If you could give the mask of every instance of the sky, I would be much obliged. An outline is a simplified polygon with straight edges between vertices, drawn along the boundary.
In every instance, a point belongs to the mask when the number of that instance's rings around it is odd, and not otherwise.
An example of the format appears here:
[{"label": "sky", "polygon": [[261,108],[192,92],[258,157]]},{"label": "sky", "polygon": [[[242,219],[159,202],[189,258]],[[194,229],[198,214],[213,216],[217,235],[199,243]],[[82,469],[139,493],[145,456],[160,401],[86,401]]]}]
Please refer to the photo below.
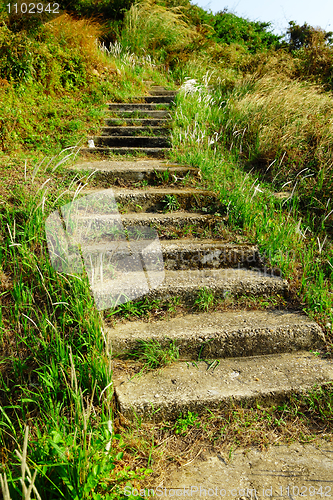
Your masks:
[{"label": "sky", "polygon": [[285,32],[288,27],[288,22],[292,20],[301,25],[305,22],[314,27],[319,26],[327,31],[333,31],[333,0],[229,0],[192,0],[192,3],[198,5],[206,10],[210,10],[214,13],[223,10],[226,6],[229,12],[232,12],[241,17],[245,17],[252,21],[268,21],[272,22],[272,31],[277,34],[281,34]]}]

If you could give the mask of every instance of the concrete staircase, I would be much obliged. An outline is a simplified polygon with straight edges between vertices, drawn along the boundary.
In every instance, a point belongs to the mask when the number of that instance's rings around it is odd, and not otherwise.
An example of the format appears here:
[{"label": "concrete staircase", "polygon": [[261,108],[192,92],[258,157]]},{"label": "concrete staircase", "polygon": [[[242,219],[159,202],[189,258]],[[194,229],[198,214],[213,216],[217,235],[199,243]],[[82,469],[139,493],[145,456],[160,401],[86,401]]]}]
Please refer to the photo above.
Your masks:
[{"label": "concrete staircase", "polygon": [[[113,190],[124,226],[153,227],[158,231],[164,263],[165,279],[159,286],[146,294],[150,300],[159,299],[161,304],[171,302],[175,297],[188,308],[185,315],[162,321],[145,322],[140,320],[124,322],[104,327],[112,344],[114,359],[114,383],[116,400],[120,411],[130,419],[135,414],[145,419],[176,418],[180,412],[194,411],[199,413],[223,407],[235,401],[251,404],[257,401],[280,401],[292,393],[305,391],[317,384],[324,384],[333,381],[333,362],[322,357],[319,352],[325,341],[321,328],[301,312],[289,309],[243,310],[236,302],[244,296],[288,299],[288,282],[265,268],[256,246],[249,244],[236,235],[226,238],[226,210],[214,194],[194,185],[199,176],[196,169],[154,159],[123,161],[113,160],[83,162],[75,167],[75,171],[96,172],[93,181],[95,185],[90,192],[100,188]],[[101,136],[94,138],[98,152],[119,153],[135,151],[155,157],[164,154],[169,145],[164,134],[168,129],[168,111],[156,108],[172,101],[173,94],[160,88],[153,88],[152,96],[137,104],[108,104],[108,110],[119,116],[107,119]],[[179,360],[166,367],[138,375],[132,356],[140,340],[157,339],[166,350],[172,340],[179,346]],[[234,309],[221,312],[190,312],[202,288],[220,298],[233,296],[235,301]],[[99,234],[98,248],[107,249],[109,235],[105,215]],[[159,135],[150,138],[145,132],[148,128]],[[93,215],[96,223],[102,215]],[[123,125],[116,124],[120,117]]]},{"label": "concrete staircase", "polygon": [[163,158],[166,152],[170,147],[170,142],[168,138],[169,127],[168,123],[170,118],[169,109],[173,102],[175,94],[174,92],[164,90],[163,88],[156,86],[152,90],[153,95],[137,97],[133,103],[107,103],[107,116],[105,120],[105,126],[102,128],[101,135],[88,138],[94,142],[94,147],[82,148],[81,152],[87,154],[100,154],[106,156],[117,154],[124,155],[145,156],[159,158]]}]

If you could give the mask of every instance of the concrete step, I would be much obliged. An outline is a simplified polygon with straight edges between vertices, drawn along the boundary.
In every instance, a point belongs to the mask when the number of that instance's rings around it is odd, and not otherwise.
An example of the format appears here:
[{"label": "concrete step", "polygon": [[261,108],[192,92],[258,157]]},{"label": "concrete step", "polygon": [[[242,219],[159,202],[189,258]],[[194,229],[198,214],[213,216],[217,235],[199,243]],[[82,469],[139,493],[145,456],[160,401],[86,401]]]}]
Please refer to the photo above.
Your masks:
[{"label": "concrete step", "polygon": [[126,228],[133,226],[151,227],[157,230],[160,239],[172,239],[178,236],[177,231],[181,232],[184,239],[184,233],[197,237],[206,236],[208,232],[212,233],[211,237],[222,239],[219,235],[220,227],[223,222],[222,217],[217,217],[209,215],[201,215],[197,213],[184,212],[158,213],[152,213],[142,212],[136,213],[132,212],[119,215],[117,206],[112,212],[111,204],[108,210],[104,209],[104,215],[93,214],[93,208],[90,213],[81,214],[72,222],[76,224],[73,230],[87,236],[85,243],[93,244],[108,239],[114,234],[115,228],[120,223]]},{"label": "concrete step", "polygon": [[[133,111],[133,112],[137,111],[146,110],[154,111],[159,110],[169,109],[169,104],[159,103],[151,103],[144,102],[140,103],[107,103],[107,109],[114,112]],[[171,99],[167,98],[171,101]]]},{"label": "concrete step", "polygon": [[109,127],[118,126],[133,126],[144,127],[148,126],[157,127],[168,128],[169,120],[164,118],[150,118],[152,119],[146,118],[126,118],[116,118],[105,119],[105,125]]},{"label": "concrete step", "polygon": [[171,117],[169,110],[161,110],[139,109],[134,110],[113,110],[112,116],[106,118],[106,119],[113,118],[116,116],[126,119],[145,118],[145,117],[150,118],[158,119],[169,118]]},{"label": "concrete step", "polygon": [[[241,295],[264,296],[278,295],[283,296],[287,295],[288,289],[288,285],[287,281],[275,276],[271,276],[264,272],[241,269],[229,269],[203,270],[194,270],[172,271],[166,270],[164,273],[165,277],[163,282],[156,288],[145,292],[145,297],[149,300],[159,299],[164,303],[168,303],[172,297],[178,296],[183,304],[192,305],[198,296],[199,290],[205,288],[217,298],[224,298],[229,294],[236,297]],[[124,277],[124,284],[121,279],[109,280],[103,280],[103,284],[96,283],[93,289],[95,300],[101,305],[105,303],[109,303],[110,296],[119,296],[123,295],[124,285],[126,281],[126,286],[131,292],[131,296],[142,297],[141,293],[142,277],[137,273],[133,272]]]},{"label": "concrete step", "polygon": [[103,146],[107,146],[112,148],[117,147],[153,148],[167,148],[171,147],[170,141],[167,137],[161,136],[126,136],[97,136],[91,137],[94,141],[96,147]]},{"label": "concrete step", "polygon": [[103,186],[108,187],[119,180],[124,182],[145,180],[152,184],[182,181],[189,173],[193,179],[199,175],[199,170],[194,168],[179,165],[160,160],[132,161],[119,160],[117,161],[106,161],[84,162],[79,163],[69,169],[71,171],[80,173],[85,172],[90,173],[95,172],[93,179]]},{"label": "concrete step", "polygon": [[235,244],[222,241],[211,240],[185,239],[179,240],[168,240],[161,243],[165,268],[171,270],[202,269],[213,269],[237,267],[253,268],[254,267],[260,268],[263,263],[256,245],[244,244]]},{"label": "concrete step", "polygon": [[124,210],[138,212],[171,212],[181,210],[209,213],[222,213],[226,210],[219,201],[215,193],[203,190],[184,188],[186,189],[168,188],[156,188],[152,187],[143,190],[139,189],[114,188],[113,191],[116,201],[120,204]]},{"label": "concrete step", "polygon": [[184,238],[185,234],[191,234],[199,238],[203,235],[206,239],[207,232],[212,233],[214,238],[221,239],[221,225],[224,225],[223,218],[210,215],[187,212],[181,212],[159,213],[129,213],[120,215],[124,228],[132,225],[147,226],[157,229],[160,239],[172,239],[176,237]]},{"label": "concrete step", "polygon": [[153,96],[169,96],[174,97],[176,96],[178,92],[176,91],[172,91],[166,90],[162,87],[151,87],[151,90],[150,88],[149,93]]},{"label": "concrete step", "polygon": [[109,136],[147,136],[147,134],[161,135],[165,135],[170,132],[170,128],[166,127],[156,127],[124,126],[115,126],[111,127],[109,126],[107,127],[102,127],[102,135]]},{"label": "concrete step", "polygon": [[[145,96],[137,96],[132,98],[134,102],[128,104],[154,103],[161,104],[168,104],[172,102],[174,98],[175,94],[174,92],[169,93],[169,92],[165,94],[163,94],[157,93],[157,94]],[[125,104],[123,103],[107,103],[107,105],[112,104]]]},{"label": "concrete step", "polygon": [[115,148],[107,147],[95,147],[93,148],[81,148],[79,152],[83,155],[96,156],[102,156],[111,157],[119,155],[130,155],[143,158],[165,158],[166,154],[171,148],[162,148],[128,147],[113,147]]},{"label": "concrete step", "polygon": [[232,406],[234,401],[251,406],[257,402],[270,403],[280,403],[292,394],[302,393],[317,385],[324,385],[333,381],[333,360],[327,360],[308,352],[300,351],[299,352],[241,358],[231,358],[218,360],[212,365],[203,361],[195,363],[183,362],[174,363],[160,370],[147,373],[130,379],[123,366],[114,377],[116,399],[121,413],[129,418],[134,418],[134,413],[145,420],[177,419],[180,413],[194,412],[201,414],[211,411]]},{"label": "concrete step", "polygon": [[168,321],[146,322],[140,321],[118,324],[113,328],[107,328],[108,337],[112,343],[112,354],[126,358],[138,349],[139,342],[153,340],[157,341],[166,349],[173,340],[179,348],[180,359],[191,360],[251,356],[289,352],[299,350],[317,350],[323,346],[325,339],[321,328],[304,314],[297,312],[275,310],[259,311],[242,311],[213,312],[187,315],[175,318]]},{"label": "concrete step", "polygon": [[[214,193],[208,191],[185,188],[186,189],[179,189],[172,187],[151,187],[144,189],[135,189],[115,187],[109,190],[101,190],[97,188],[91,188],[82,190],[80,194],[85,195],[95,193],[106,200],[110,200],[113,210],[113,196],[117,203],[118,210],[123,213],[134,212],[136,213],[141,212],[174,212],[183,210],[207,213],[217,213],[221,214],[225,210]],[[91,213],[92,217],[98,217],[106,215],[109,211],[107,202],[105,201],[102,207],[103,213],[94,206],[84,208],[87,216]]]},{"label": "concrete step", "polygon": [[[161,264],[165,270],[209,269],[234,268],[260,268],[264,269],[256,246],[252,245],[238,244],[234,244],[210,240],[208,243],[207,240],[188,239],[188,240],[173,241],[167,240],[161,241],[157,248],[151,248],[150,253],[152,258],[156,253],[156,259],[162,260]],[[98,243],[92,242],[90,245],[87,241],[84,246],[84,252],[90,255],[91,259],[106,262],[119,262],[124,260],[129,254],[128,241],[115,240],[114,236],[99,239]],[[141,253],[144,234],[140,236],[140,232],[136,232],[137,242],[132,239],[131,244],[131,252],[137,253]]]}]

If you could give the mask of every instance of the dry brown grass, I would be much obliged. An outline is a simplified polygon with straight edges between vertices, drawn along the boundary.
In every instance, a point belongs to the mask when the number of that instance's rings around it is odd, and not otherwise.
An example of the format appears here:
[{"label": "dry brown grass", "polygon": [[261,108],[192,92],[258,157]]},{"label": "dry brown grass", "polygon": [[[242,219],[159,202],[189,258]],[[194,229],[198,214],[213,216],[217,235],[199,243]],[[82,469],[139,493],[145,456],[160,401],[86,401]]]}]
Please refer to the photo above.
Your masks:
[{"label": "dry brown grass", "polygon": [[[332,188],[333,118],[333,105],[332,96],[317,85],[290,79],[281,75],[269,74],[257,80],[253,77],[244,79],[235,88],[229,101],[224,129],[230,143],[235,140],[233,135],[235,130],[245,131],[237,147],[242,148],[242,155],[258,166],[262,165],[263,171],[267,171],[268,180],[277,179],[279,183],[292,182],[289,186],[293,186],[297,174],[304,168],[304,174],[298,177],[298,190],[305,196],[310,193],[321,200],[323,207],[331,195]],[[268,165],[276,159],[279,159],[269,169]],[[301,179],[307,175],[311,175],[305,182]]]},{"label": "dry brown grass", "polygon": [[55,35],[60,43],[63,42],[74,48],[80,47],[85,53],[96,54],[96,41],[103,33],[103,28],[101,24],[91,19],[84,19],[76,20],[66,13],[54,19],[52,22],[47,23],[46,27]]},{"label": "dry brown grass", "polygon": [[72,49],[80,52],[86,61],[94,68],[100,71],[111,70],[111,72],[116,72],[116,66],[111,61],[106,59],[98,49],[98,42],[105,30],[102,24],[96,20],[92,19],[75,19],[66,13],[46,24],[45,29],[56,38],[58,43],[65,46],[65,50]]}]

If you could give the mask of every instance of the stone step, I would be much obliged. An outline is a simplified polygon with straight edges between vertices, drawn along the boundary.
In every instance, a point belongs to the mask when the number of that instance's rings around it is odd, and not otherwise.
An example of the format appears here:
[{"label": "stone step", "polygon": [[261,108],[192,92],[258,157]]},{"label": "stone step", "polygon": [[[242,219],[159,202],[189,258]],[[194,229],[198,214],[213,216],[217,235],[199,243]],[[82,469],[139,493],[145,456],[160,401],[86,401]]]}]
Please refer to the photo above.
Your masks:
[{"label": "stone step", "polygon": [[140,181],[145,180],[151,183],[173,182],[182,181],[189,173],[193,179],[199,175],[199,170],[194,168],[177,165],[161,160],[131,161],[120,160],[116,161],[106,161],[84,162],[79,163],[69,169],[71,172],[85,172],[90,173],[95,172],[93,179],[103,186],[107,187],[119,180],[124,182],[133,181]]},{"label": "stone step", "polygon": [[[206,213],[221,214],[225,209],[221,205],[215,193],[203,190],[189,189],[179,189],[172,187],[150,187],[145,189],[115,188],[103,190],[92,188],[81,190],[81,195],[94,194],[105,200],[102,207],[103,213],[94,206],[89,207],[85,207],[85,215],[89,216],[90,213],[93,217],[100,217],[114,212],[114,199],[116,200],[118,209],[121,213],[136,212],[134,213],[143,212],[175,212],[181,210],[192,211],[198,213],[198,211]],[[108,210],[110,205],[112,211]]]},{"label": "stone step", "polygon": [[[186,240],[174,241],[167,240],[161,241],[157,248],[151,248],[150,254],[155,260],[159,259],[165,270],[209,269],[232,268],[260,268],[264,269],[259,254],[258,249],[255,245],[234,244],[210,240],[205,240],[190,239]],[[100,239],[96,242],[90,242],[85,241],[84,247],[84,251],[94,261],[112,262],[114,266],[125,259],[132,253],[142,253],[142,245],[145,234],[140,235],[140,231],[136,231],[135,236],[139,241],[134,241],[134,234],[131,240],[131,250],[130,252],[127,240],[123,240],[124,236],[122,232],[121,239],[115,240],[114,236]]]},{"label": "stone step", "polygon": [[171,148],[164,148],[126,147],[110,148],[112,147],[95,147],[93,148],[81,148],[80,151],[81,155],[98,156],[102,156],[111,157],[119,155],[130,155],[139,157],[144,158],[165,158],[166,154]]},{"label": "stone step", "polygon": [[251,356],[289,352],[299,350],[316,350],[323,347],[325,338],[321,328],[304,314],[296,312],[276,310],[260,311],[241,311],[213,312],[187,315],[166,321],[148,322],[140,321],[118,324],[113,328],[106,328],[108,338],[111,342],[113,354],[125,358],[137,351],[141,341],[157,340],[166,350],[172,340],[178,347],[181,360],[190,360]]},{"label": "stone step", "polygon": [[113,148],[118,147],[153,148],[167,148],[171,147],[170,141],[167,137],[161,136],[130,136],[124,135],[126,136],[95,136],[90,138],[94,140],[96,147],[103,146],[107,146]]},{"label": "stone step", "polygon": [[170,132],[170,128],[166,127],[153,127],[130,126],[117,126],[109,127],[111,126],[102,127],[102,135],[111,136],[144,136],[148,133],[156,135],[165,135]]},{"label": "stone step", "polygon": [[308,352],[300,351],[295,353],[288,353],[241,358],[218,359],[213,365],[203,361],[194,363],[178,362],[157,371],[150,372],[130,379],[123,366],[114,377],[116,399],[121,413],[128,418],[141,417],[145,420],[160,421],[167,419],[175,420],[182,413],[193,412],[201,414],[223,408],[230,408],[234,402],[253,405],[257,402],[278,404],[293,394],[299,394],[309,390],[316,385],[324,385],[333,381],[333,360],[327,360]]},{"label": "stone step", "polygon": [[114,116],[106,117],[106,119],[114,118],[116,116],[126,119],[144,118],[147,117],[157,119],[169,118],[169,120],[171,116],[169,110],[160,110],[138,109],[136,110],[114,110],[113,113]]},{"label": "stone step", "polygon": [[169,302],[173,297],[178,296],[182,304],[192,305],[198,296],[199,290],[205,288],[217,298],[225,298],[228,294],[235,297],[246,295],[257,296],[286,295],[288,291],[288,285],[287,281],[275,276],[269,275],[263,271],[252,271],[244,269],[230,269],[202,270],[190,270],[174,271],[164,270],[164,281],[156,288],[141,293],[143,282],[140,273],[132,272],[113,280],[105,280],[103,275],[103,283],[95,282],[93,288],[94,297],[100,308],[106,308],[102,305],[109,302],[111,297],[121,297],[125,289],[130,291],[126,296],[139,297],[143,295],[149,300],[160,299],[163,304]]},{"label": "stone step", "polygon": [[170,96],[174,98],[177,94],[178,92],[176,91],[172,91],[166,90],[162,87],[152,87],[149,91],[149,93],[153,96]]},{"label": "stone step", "polygon": [[170,123],[168,119],[160,118],[162,119],[156,118],[147,119],[143,118],[121,118],[112,118],[104,120],[106,125],[110,127],[117,126],[130,126],[147,127],[145,126],[160,127],[167,128],[168,124]]},{"label": "stone step", "polygon": [[107,105],[112,104],[134,104],[149,103],[164,104],[168,104],[172,102],[174,98],[175,94],[174,92],[169,93],[169,92],[166,94],[162,94],[158,93],[153,95],[141,96],[132,97],[133,101],[132,103],[107,103]]},{"label": "stone step", "polygon": [[175,236],[183,238],[185,234],[192,234],[199,238],[203,234],[205,238],[208,231],[214,234],[213,238],[222,239],[221,226],[224,226],[223,218],[210,215],[187,212],[181,212],[159,213],[129,213],[121,215],[122,224],[126,227],[134,225],[137,226],[148,226],[157,229],[160,239],[173,239]]},{"label": "stone step", "polygon": [[107,103],[107,110],[115,112],[131,111],[133,112],[140,111],[144,110],[144,111],[148,110],[152,111],[169,109],[169,104],[159,103],[148,103],[142,102],[144,103]]},{"label": "stone step", "polygon": [[185,239],[179,240],[169,240],[161,242],[165,269],[174,270],[197,269],[216,269],[228,267],[246,267],[244,268],[262,267],[263,263],[256,245],[244,244],[235,244],[222,241],[211,240]]},{"label": "stone step", "polygon": [[203,190],[199,190],[186,188],[182,189],[172,188],[153,188],[141,189],[114,188],[113,191],[116,201],[127,211],[142,212],[169,212],[181,210],[192,211],[198,211],[208,213],[221,213],[225,211],[218,199],[215,193]]}]

